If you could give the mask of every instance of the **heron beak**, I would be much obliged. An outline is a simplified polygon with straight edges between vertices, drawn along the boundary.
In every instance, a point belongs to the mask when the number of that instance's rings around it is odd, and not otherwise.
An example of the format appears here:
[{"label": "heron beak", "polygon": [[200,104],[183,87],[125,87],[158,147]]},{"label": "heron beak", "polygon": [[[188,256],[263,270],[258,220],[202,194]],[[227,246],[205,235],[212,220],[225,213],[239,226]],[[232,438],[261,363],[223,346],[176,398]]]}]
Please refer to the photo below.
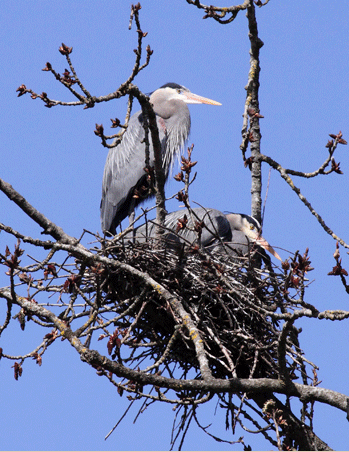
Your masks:
[{"label": "heron beak", "polygon": [[253,242],[260,246],[271,254],[276,258],[282,261],[281,257],[278,254],[273,248],[262,236],[258,235],[255,231],[249,230],[244,230],[245,235]]},{"label": "heron beak", "polygon": [[257,244],[266,250],[275,257],[281,261],[282,261],[281,257],[278,254],[273,248],[263,237],[259,236],[255,241]]},{"label": "heron beak", "polygon": [[180,94],[183,96],[183,100],[185,103],[192,104],[205,104],[221,106],[222,104],[213,100],[194,94],[190,92],[184,92]]}]

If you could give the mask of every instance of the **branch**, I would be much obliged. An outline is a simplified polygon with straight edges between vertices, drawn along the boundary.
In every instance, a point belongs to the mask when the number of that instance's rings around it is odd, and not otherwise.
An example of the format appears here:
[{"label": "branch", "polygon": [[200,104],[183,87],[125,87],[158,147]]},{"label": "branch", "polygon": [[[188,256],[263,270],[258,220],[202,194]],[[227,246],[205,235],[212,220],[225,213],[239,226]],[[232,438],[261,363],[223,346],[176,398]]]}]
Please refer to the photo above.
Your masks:
[{"label": "branch", "polygon": [[[214,19],[218,22],[222,24],[227,24],[232,22],[240,11],[247,9],[247,8],[251,2],[250,0],[246,0],[241,4],[236,6],[226,7],[207,5],[202,4],[199,0],[186,0],[188,4],[193,5],[200,9],[204,9],[206,13],[203,19],[206,19],[210,17]],[[231,16],[224,20],[224,17],[228,14]]]},{"label": "branch", "polygon": [[74,245],[78,243],[77,239],[68,235],[61,228],[51,221],[36,209],[21,195],[8,183],[1,179],[0,180],[0,189],[10,200],[14,202],[34,221],[41,227],[43,228],[42,234],[47,234],[52,236],[56,240],[62,243],[70,244]]},{"label": "branch", "polygon": [[[257,23],[255,15],[255,6],[251,0],[247,9],[247,14],[249,29],[249,37],[251,45],[250,54],[250,67],[248,79],[248,83],[246,87],[247,92],[243,117],[244,118],[242,132],[243,141],[240,147],[243,152],[243,157],[245,160],[245,153],[247,149],[248,143],[250,143],[251,155],[251,176],[252,180],[251,191],[251,215],[261,223],[261,215],[262,205],[261,194],[262,186],[261,163],[258,157],[260,153],[261,143],[261,136],[259,122],[260,115],[259,114],[259,75],[260,71],[259,54],[260,48],[264,45],[258,36],[258,32]],[[248,119],[249,117],[250,126],[248,130]]]},{"label": "branch", "polygon": [[[319,175],[327,175],[335,171],[338,174],[343,174],[339,167],[340,163],[337,164],[333,158],[333,155],[336,149],[338,144],[342,144],[346,145],[348,143],[342,137],[342,132],[340,131],[337,135],[331,134],[329,136],[335,140],[329,140],[325,147],[329,150],[329,155],[327,158],[319,168],[315,171],[306,173],[306,172],[297,171],[290,169],[284,169],[285,173],[296,176],[306,178],[311,178],[315,177]],[[327,171],[324,170],[329,166],[330,162],[332,163],[331,168]],[[274,165],[278,165],[278,164],[271,159],[269,163],[274,162]]]},{"label": "branch", "polygon": [[[113,361],[93,350],[86,349],[70,328],[52,312],[37,304],[22,297],[17,296],[15,302],[28,313],[44,318],[53,323],[60,332],[62,337],[67,339],[80,355],[82,361],[86,362],[95,368],[101,368],[114,374],[119,377],[139,382],[142,386],[148,384],[171,389],[177,391],[192,390],[220,393],[224,392],[241,393],[247,392],[250,396],[260,393],[277,393],[296,397],[303,401],[317,401],[335,407],[347,413],[349,400],[346,395],[328,389],[309,386],[291,382],[287,384],[283,381],[264,378],[252,379],[242,379],[234,378],[226,380],[208,378],[201,380],[179,380],[146,373],[129,369],[118,363]],[[8,300],[13,300],[10,290],[3,288],[0,291],[0,296]],[[187,316],[186,325],[194,342],[196,341],[194,330],[190,330],[190,321]],[[178,313],[182,314],[182,310],[177,303]],[[170,305],[175,307],[178,300]],[[188,315],[184,313],[183,317]]]},{"label": "branch", "polygon": [[295,186],[292,180],[283,167],[277,162],[266,155],[260,154],[259,159],[269,164],[273,168],[279,172],[281,176],[296,194],[309,210],[316,218],[324,230],[335,240],[339,242],[344,248],[349,248],[349,244],[348,244],[342,239],[335,234],[326,224],[322,218],[315,210],[310,203],[306,198],[301,192],[299,188]]},{"label": "branch", "polygon": [[[143,38],[148,35],[142,31],[140,27],[139,16],[139,11],[142,6],[138,3],[136,6],[132,5],[131,16],[135,18],[137,27],[138,39],[137,49],[134,50],[136,57],[135,63],[131,73],[127,80],[119,86],[117,90],[107,95],[97,97],[90,94],[77,75],[69,56],[72,52],[72,48],[62,44],[58,51],[65,56],[73,76],[73,78],[67,70],[61,75],[54,70],[48,61],[43,71],[51,72],[57,80],[65,86],[78,100],[73,102],[66,102],[49,98],[45,92],[39,95],[31,89],[29,89],[23,84],[16,90],[19,97],[29,92],[32,99],[38,99],[42,100],[47,108],[51,108],[58,105],[65,106],[74,106],[85,105],[85,109],[94,107],[96,103],[105,102],[122,97],[128,94],[128,88],[140,71],[141,71],[149,64],[151,56],[153,52],[148,44],[146,48],[147,56],[144,64],[140,65],[142,53],[142,46]],[[85,95],[80,94],[71,87],[76,83]]]},{"label": "branch", "polygon": [[130,94],[137,98],[142,108],[145,122],[148,124],[151,135],[154,152],[155,172],[155,186],[156,206],[157,210],[156,221],[159,226],[157,230],[157,235],[161,238],[163,231],[160,227],[164,225],[166,215],[165,200],[165,192],[164,188],[165,182],[165,176],[163,167],[161,145],[159,137],[159,133],[157,125],[156,116],[148,97],[143,94],[135,85],[130,85],[129,90],[128,88]]}]

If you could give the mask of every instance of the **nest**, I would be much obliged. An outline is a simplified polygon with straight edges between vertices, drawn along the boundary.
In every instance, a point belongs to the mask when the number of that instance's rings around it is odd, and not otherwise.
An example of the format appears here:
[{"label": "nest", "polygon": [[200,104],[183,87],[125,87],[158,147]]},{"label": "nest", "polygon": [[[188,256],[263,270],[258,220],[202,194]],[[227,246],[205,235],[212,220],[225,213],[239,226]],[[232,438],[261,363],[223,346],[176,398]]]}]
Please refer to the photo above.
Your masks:
[{"label": "nest", "polygon": [[[129,265],[148,275],[179,300],[195,325],[203,342],[211,373],[216,378],[276,378],[280,377],[279,351],[282,328],[274,313],[286,313],[288,308],[294,308],[288,297],[287,302],[283,296],[285,288],[285,274],[275,274],[267,256],[232,257],[223,252],[210,253],[195,247],[184,247],[174,250],[164,246],[159,249],[153,241],[140,244],[124,243],[102,242],[103,254]],[[148,359],[149,367],[161,372],[165,369],[173,376],[171,369],[180,367],[184,379],[190,371],[195,371],[195,377],[200,378],[200,367],[194,344],[187,329],[171,307],[171,303],[137,276],[121,269],[113,270],[109,268],[104,270],[99,280],[102,307],[107,307],[113,312],[116,335],[122,338],[122,343],[128,346],[129,353],[116,347],[111,357],[133,367]],[[286,368],[292,378],[299,378],[295,375],[300,371],[304,379],[305,368],[298,342],[298,330],[294,328],[285,340]],[[91,272],[89,276],[90,284],[95,285],[94,276]]]}]

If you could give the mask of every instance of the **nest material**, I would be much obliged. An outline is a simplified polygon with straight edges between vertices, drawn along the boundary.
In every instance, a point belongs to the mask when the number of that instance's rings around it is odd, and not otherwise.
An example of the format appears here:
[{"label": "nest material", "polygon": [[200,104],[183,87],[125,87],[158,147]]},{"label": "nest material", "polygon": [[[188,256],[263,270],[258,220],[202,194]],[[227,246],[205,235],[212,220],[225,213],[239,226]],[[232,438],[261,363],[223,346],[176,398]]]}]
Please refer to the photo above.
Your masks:
[{"label": "nest material", "polygon": [[[201,251],[197,248],[185,248],[175,251],[167,248],[155,249],[153,242],[109,246],[107,241],[103,247],[111,257],[128,264],[147,274],[157,281],[178,299],[191,317],[201,335],[212,374],[215,378],[256,378],[261,377],[278,378],[280,371],[278,363],[278,347],[281,331],[280,325],[268,315],[279,308],[284,312],[287,307],[281,295],[282,275],[277,275],[272,271],[269,259],[264,258],[262,270],[255,266],[254,258],[232,257],[223,252],[211,254]],[[189,369],[196,370],[199,378],[199,366],[194,346],[187,330],[166,301],[153,289],[146,286],[136,277],[120,270],[110,271],[103,276],[101,287],[103,298],[102,305],[111,306],[120,317],[114,324],[118,330],[129,336],[125,342],[132,350],[126,359],[122,348],[117,355],[130,365],[148,358],[155,368],[161,368],[160,363],[167,368],[172,363],[179,365],[186,375]],[[295,328],[293,342],[287,339],[286,350],[294,359],[287,363],[292,379],[296,370],[302,370],[302,354],[298,347],[297,332]]]}]

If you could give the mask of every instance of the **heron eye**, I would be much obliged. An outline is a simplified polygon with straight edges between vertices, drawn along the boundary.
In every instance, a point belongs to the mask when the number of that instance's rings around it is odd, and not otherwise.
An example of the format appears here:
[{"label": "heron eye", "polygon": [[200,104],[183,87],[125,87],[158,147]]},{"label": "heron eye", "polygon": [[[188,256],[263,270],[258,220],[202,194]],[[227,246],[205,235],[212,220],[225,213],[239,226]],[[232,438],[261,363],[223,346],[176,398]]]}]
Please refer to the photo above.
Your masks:
[{"label": "heron eye", "polygon": [[251,224],[250,225],[250,230],[254,230],[255,228],[255,226]]},{"label": "heron eye", "polygon": [[181,89],[178,88],[177,91],[178,95],[179,94],[181,93]]}]

